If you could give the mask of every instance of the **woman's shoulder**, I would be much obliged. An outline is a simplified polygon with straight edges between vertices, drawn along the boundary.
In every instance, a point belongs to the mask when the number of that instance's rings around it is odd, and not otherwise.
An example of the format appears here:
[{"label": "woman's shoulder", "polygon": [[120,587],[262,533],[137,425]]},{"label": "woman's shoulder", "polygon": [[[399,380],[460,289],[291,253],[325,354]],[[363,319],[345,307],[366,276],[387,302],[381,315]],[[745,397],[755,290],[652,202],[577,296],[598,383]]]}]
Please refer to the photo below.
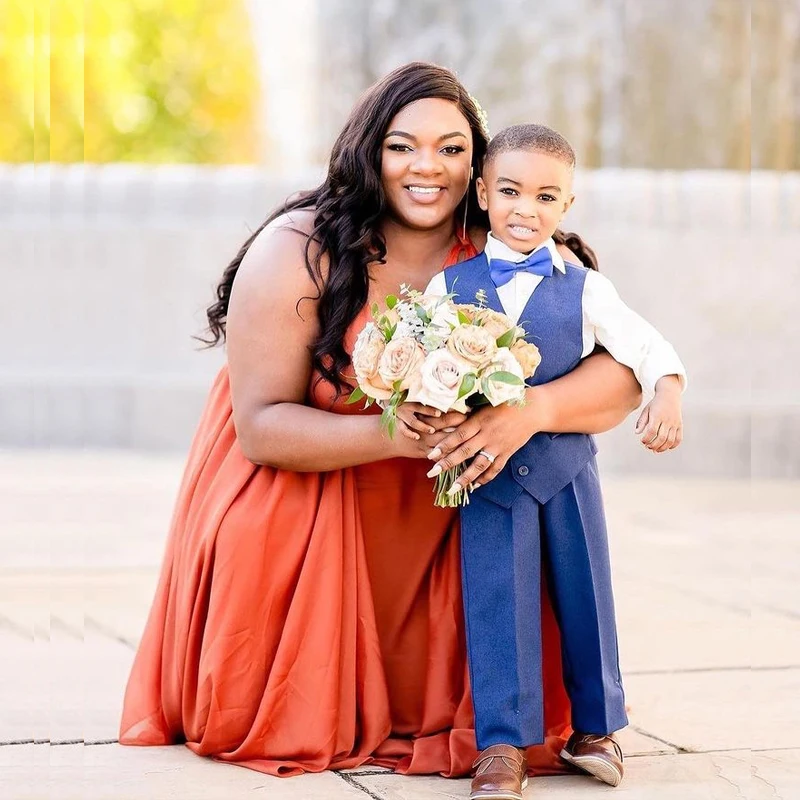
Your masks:
[{"label": "woman's shoulder", "polygon": [[316,241],[314,237],[316,211],[312,208],[300,208],[286,211],[273,219],[261,230],[252,245],[257,246],[256,253],[260,249],[273,248],[290,253],[295,252],[300,247],[304,253],[310,242],[309,256],[313,258],[317,255]]},{"label": "woman's shoulder", "polygon": [[313,240],[314,212],[310,209],[296,209],[284,213],[268,223],[255,237],[243,258],[234,282],[233,296],[249,296],[253,304],[289,303],[294,304],[310,302],[315,306],[328,271],[326,257],[319,258],[318,248]]},{"label": "woman's shoulder", "polygon": [[[257,235],[244,256],[239,273],[246,276],[255,275],[259,280],[268,277],[300,284],[315,284],[316,280],[309,271],[309,264],[313,268],[319,256],[319,248],[313,236],[315,224],[314,209],[294,209],[284,213],[269,222]],[[322,273],[317,278],[323,278],[326,270],[326,260],[323,256],[319,266]]]},{"label": "woman's shoulder", "polygon": [[265,230],[279,230],[294,233],[306,239],[313,234],[315,226],[316,210],[312,207],[306,207],[287,210],[274,219],[266,226]]}]

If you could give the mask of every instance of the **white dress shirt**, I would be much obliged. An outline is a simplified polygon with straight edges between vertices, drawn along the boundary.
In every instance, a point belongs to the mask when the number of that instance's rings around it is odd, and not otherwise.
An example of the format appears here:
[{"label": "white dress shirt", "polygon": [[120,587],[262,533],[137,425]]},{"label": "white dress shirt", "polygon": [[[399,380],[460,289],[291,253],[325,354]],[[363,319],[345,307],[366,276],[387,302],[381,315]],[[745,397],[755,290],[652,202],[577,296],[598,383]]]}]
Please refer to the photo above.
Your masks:
[{"label": "white dress shirt", "polygon": [[[686,371],[675,350],[654,327],[632,310],[622,301],[613,285],[605,276],[594,270],[588,270],[585,280],[582,301],[583,324],[582,329],[583,346],[582,359],[589,355],[598,342],[619,362],[631,368],[646,395],[653,395],[657,381],[665,375],[678,375],[684,388],[686,384]],[[531,296],[542,280],[542,276],[520,271],[515,274],[510,281],[496,289],[504,311],[514,322],[518,322]],[[489,233],[485,250],[487,259],[498,258],[519,263],[530,255],[516,252]],[[424,293],[441,296],[447,294],[444,272],[440,272],[432,278]],[[550,237],[532,252],[545,247],[551,251],[554,268],[564,273],[566,269],[564,261]]]}]

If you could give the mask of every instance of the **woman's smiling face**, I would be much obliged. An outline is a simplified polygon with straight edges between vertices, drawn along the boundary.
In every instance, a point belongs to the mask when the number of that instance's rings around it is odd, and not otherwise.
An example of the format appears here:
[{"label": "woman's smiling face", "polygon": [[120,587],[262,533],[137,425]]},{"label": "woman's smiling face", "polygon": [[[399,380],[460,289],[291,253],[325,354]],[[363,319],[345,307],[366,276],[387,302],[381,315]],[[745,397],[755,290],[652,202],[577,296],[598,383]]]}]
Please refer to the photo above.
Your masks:
[{"label": "woman's smiling face", "polygon": [[455,209],[463,198],[469,185],[472,156],[472,136],[469,123],[455,103],[440,98],[426,98],[412,103],[401,110],[391,121],[384,136],[381,159],[381,180],[391,216],[405,226],[420,230],[433,229],[452,222]]}]

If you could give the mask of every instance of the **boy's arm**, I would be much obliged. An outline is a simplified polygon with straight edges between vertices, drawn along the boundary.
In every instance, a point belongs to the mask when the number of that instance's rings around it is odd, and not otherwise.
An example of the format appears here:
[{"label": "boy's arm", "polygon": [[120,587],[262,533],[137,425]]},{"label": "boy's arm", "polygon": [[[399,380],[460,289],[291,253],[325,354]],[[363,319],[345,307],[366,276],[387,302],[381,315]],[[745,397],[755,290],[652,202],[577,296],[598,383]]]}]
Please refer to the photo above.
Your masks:
[{"label": "boy's arm", "polygon": [[583,301],[584,319],[594,337],[616,360],[632,369],[646,396],[655,394],[657,381],[664,376],[676,375],[682,389],[686,386],[686,370],[672,345],[648,322],[624,303],[611,282],[597,271],[587,273]]},{"label": "boy's arm", "polygon": [[634,372],[646,395],[655,395],[644,408],[637,422],[636,431],[644,445],[653,452],[662,452],[677,447],[682,439],[681,396],[686,384],[686,371],[675,350],[653,326],[629,308],[621,299],[610,281],[596,272],[587,273],[587,282],[584,292],[584,317],[597,342],[603,345],[616,360],[630,367]]}]

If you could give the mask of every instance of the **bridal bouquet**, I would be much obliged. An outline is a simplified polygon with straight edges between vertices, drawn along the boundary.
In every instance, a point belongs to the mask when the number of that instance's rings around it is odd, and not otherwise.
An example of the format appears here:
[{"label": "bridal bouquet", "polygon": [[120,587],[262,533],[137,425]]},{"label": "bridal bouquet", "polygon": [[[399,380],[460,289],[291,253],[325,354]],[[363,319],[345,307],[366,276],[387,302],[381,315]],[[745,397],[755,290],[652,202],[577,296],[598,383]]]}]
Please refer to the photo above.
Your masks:
[{"label": "bridal bouquet", "polygon": [[[364,399],[367,407],[377,402],[382,408],[382,423],[392,437],[395,432],[398,407],[405,402],[416,402],[444,411],[467,412],[481,405],[523,405],[525,401],[525,379],[532,376],[541,360],[538,348],[524,340],[525,331],[506,316],[485,306],[486,296],[479,292],[474,305],[460,305],[453,302],[453,294],[442,297],[428,296],[402,285],[400,298],[393,295],[386,298],[384,312],[375,303],[371,309],[373,318],[359,334],[351,357],[358,386],[349,397],[348,404]],[[446,508],[469,503],[468,488],[449,496],[448,491],[466,467],[461,465],[437,475],[435,505]]]}]

